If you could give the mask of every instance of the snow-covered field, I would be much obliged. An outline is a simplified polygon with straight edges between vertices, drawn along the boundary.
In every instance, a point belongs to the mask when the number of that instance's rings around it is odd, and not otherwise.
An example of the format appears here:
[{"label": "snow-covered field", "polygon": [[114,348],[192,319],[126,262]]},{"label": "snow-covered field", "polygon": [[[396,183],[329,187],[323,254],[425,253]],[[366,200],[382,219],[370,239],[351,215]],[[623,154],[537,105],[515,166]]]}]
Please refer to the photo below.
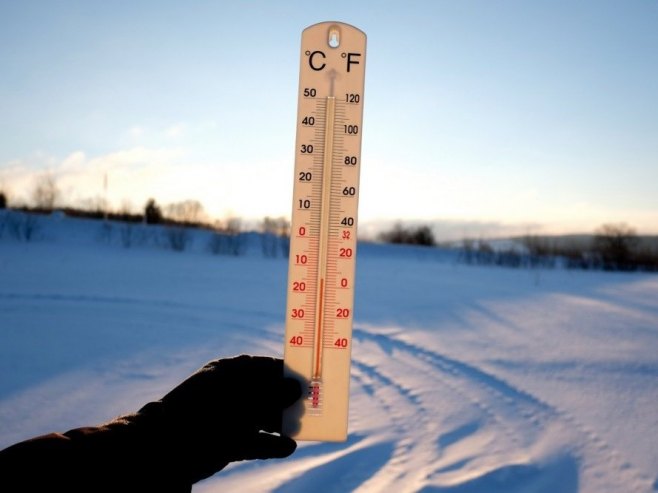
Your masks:
[{"label": "snow-covered field", "polygon": [[[301,443],[297,453],[285,460],[235,464],[195,487],[195,491],[346,492],[351,490],[393,492],[648,492],[658,490],[658,275],[553,270],[518,270],[460,265],[448,254],[405,247],[361,245],[358,257],[353,358],[350,437],[345,444]],[[56,217],[43,220],[38,242],[20,243],[4,235],[0,240],[0,447],[41,433],[94,424],[133,410],[160,396],[209,359],[241,353],[282,355],[287,261],[263,257],[255,240],[245,257],[213,256],[204,249],[205,240],[198,234],[190,251],[179,253],[149,244],[121,248],[116,225],[110,242],[100,241],[100,223]]]}]

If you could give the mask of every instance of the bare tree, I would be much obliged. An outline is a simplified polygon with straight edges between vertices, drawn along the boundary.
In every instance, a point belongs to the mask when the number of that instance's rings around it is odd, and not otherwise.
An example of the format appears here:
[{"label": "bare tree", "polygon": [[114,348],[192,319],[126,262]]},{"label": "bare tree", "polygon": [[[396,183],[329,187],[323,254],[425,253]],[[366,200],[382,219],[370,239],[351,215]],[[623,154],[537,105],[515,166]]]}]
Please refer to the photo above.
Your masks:
[{"label": "bare tree", "polygon": [[164,232],[165,240],[168,246],[176,251],[184,251],[192,241],[193,239],[188,226],[198,224],[203,214],[203,207],[199,201],[193,200],[187,200],[170,204],[165,207],[165,212],[164,216],[169,220],[173,220],[176,224],[170,224],[172,221],[164,221],[167,225]]},{"label": "bare tree", "polygon": [[202,220],[204,213],[202,204],[196,200],[187,200],[169,204],[165,207],[165,216],[170,219],[180,222],[193,223],[197,223]]},{"label": "bare tree", "polygon": [[593,249],[604,269],[609,270],[632,270],[634,267],[633,259],[634,251],[638,244],[638,238],[635,230],[631,227],[623,223],[617,224],[605,224],[596,231],[593,244]]},{"label": "bare tree", "polygon": [[261,233],[261,244],[263,256],[268,257],[276,257],[277,253],[277,242],[276,238],[277,234],[277,226],[276,219],[266,216],[261,223],[260,227]]},{"label": "bare tree", "polygon": [[133,245],[135,238],[134,230],[136,226],[129,222],[124,222],[119,229],[119,235],[121,243],[124,248],[129,248]]},{"label": "bare tree", "polygon": [[32,193],[33,202],[36,208],[47,210],[53,210],[60,196],[60,192],[57,186],[55,177],[52,174],[48,173],[38,177],[35,184],[35,187]]},{"label": "bare tree", "polygon": [[246,238],[242,231],[242,220],[237,217],[228,217],[223,224],[218,222],[216,224],[215,230],[209,241],[208,246],[209,250],[214,254],[218,254],[240,256],[244,254],[246,250]]},{"label": "bare tree", "polygon": [[521,239],[520,243],[525,247],[527,255],[527,261],[530,265],[530,267],[537,267],[541,266],[546,267],[555,267],[555,262],[556,248],[553,246],[548,238],[532,235],[526,235]]},{"label": "bare tree", "polygon": [[261,246],[264,257],[276,257],[279,249],[283,257],[287,257],[289,252],[290,242],[290,222],[285,217],[273,218],[266,216],[261,223],[260,227],[261,233]]},{"label": "bare tree", "polygon": [[104,217],[105,214],[108,209],[108,203],[106,199],[102,196],[96,195],[96,196],[83,199],[79,200],[78,205],[81,209],[93,213],[97,214]]},{"label": "bare tree", "polygon": [[132,203],[129,199],[124,198],[121,202],[118,212],[121,215],[125,216],[129,216],[135,214],[135,209]]},{"label": "bare tree", "polygon": [[238,217],[231,217],[226,218],[225,222],[224,231],[229,234],[235,235],[240,233],[242,229],[242,219]]},{"label": "bare tree", "polygon": [[181,226],[166,226],[164,230],[164,238],[170,248],[175,251],[184,251],[192,241],[192,237],[187,227]]},{"label": "bare tree", "polygon": [[475,254],[474,255],[476,241],[474,239],[468,238],[462,238],[462,246],[460,254],[460,257],[463,262],[470,264],[474,262]]},{"label": "bare tree", "polygon": [[290,222],[287,218],[283,217],[279,217],[276,222],[277,226],[277,232],[279,239],[279,243],[283,257],[288,257],[290,248]]},{"label": "bare tree", "polygon": [[21,241],[29,242],[34,240],[40,228],[39,220],[36,214],[28,212],[6,211],[11,213],[5,217],[7,227],[10,234],[15,238]]}]

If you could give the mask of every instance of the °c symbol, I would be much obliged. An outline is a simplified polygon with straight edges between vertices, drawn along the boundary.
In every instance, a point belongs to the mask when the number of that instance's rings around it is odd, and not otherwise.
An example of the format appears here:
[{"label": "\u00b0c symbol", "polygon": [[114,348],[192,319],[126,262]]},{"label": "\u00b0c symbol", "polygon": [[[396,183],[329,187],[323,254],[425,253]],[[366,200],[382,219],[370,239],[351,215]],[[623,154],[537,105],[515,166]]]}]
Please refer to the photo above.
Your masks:
[{"label": "\u00b0c symbol", "polygon": [[306,50],[305,53],[306,56],[309,56],[310,55],[310,51],[308,50]]}]

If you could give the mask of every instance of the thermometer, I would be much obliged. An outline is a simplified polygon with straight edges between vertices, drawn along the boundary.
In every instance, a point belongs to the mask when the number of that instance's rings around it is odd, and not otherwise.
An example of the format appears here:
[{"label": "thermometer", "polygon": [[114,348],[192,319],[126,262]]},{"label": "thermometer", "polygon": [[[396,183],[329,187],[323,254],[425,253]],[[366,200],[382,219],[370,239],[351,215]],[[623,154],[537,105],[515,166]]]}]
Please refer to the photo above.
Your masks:
[{"label": "thermometer", "polygon": [[286,371],[289,376],[303,377],[308,385],[301,420],[298,411],[290,411],[284,418],[284,433],[298,440],[343,441],[347,438],[348,411],[356,246],[357,206],[358,202],[364,80],[366,56],[366,34],[354,27],[340,22],[324,22],[307,27],[302,34],[291,229],[284,356]]}]

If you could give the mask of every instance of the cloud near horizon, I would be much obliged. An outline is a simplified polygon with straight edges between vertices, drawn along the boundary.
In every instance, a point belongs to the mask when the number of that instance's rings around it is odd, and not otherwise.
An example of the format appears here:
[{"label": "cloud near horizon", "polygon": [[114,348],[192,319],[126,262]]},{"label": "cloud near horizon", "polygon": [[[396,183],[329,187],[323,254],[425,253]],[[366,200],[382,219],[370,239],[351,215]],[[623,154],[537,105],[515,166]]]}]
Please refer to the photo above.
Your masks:
[{"label": "cloud near horizon", "polygon": [[[80,149],[61,158],[38,152],[26,158],[0,165],[0,190],[5,191],[13,205],[29,204],[37,180],[46,173],[53,176],[61,193],[60,204],[82,207],[100,203],[106,198],[111,209],[140,211],[150,197],[162,205],[191,199],[200,201],[211,218],[219,219],[236,215],[248,221],[258,220],[265,216],[289,216],[292,192],[292,164],[287,162],[256,162],[247,166],[242,162],[216,164],[200,162],[180,147],[133,147],[92,157]],[[554,197],[551,201],[533,189],[516,189],[510,184],[504,190],[480,176],[467,177],[447,174],[436,169],[427,169],[423,175],[397,166],[381,164],[364,167],[362,175],[363,188],[360,199],[360,235],[371,238],[396,222],[430,224],[442,241],[468,237],[494,237],[529,234],[589,233],[605,222],[628,223],[642,233],[655,233],[658,226],[658,210],[616,210],[583,201],[570,201]],[[419,188],[404,187],[404,183],[420,183]]]},{"label": "cloud near horizon", "polygon": [[[268,214],[273,215],[285,215],[289,213],[291,188],[289,184],[290,173],[286,173],[284,180],[273,170],[276,166],[253,165],[259,174],[259,180],[253,180],[253,173],[242,164],[214,165],[191,162],[185,152],[179,148],[151,148],[139,146],[98,156],[88,156],[84,151],[76,151],[59,160],[39,152],[23,160],[15,160],[0,168],[0,188],[6,190],[11,203],[19,205],[31,203],[33,190],[38,179],[48,174],[54,177],[61,194],[59,204],[76,206],[107,197],[110,208],[117,210],[130,204],[133,210],[140,210],[149,198],[153,198],[159,203],[164,204],[191,199],[200,200],[209,216],[218,217],[235,214],[247,217],[261,217]],[[273,171],[267,174],[261,170],[268,168]],[[281,190],[274,194],[274,187]],[[107,192],[104,187],[107,179]]]}]

